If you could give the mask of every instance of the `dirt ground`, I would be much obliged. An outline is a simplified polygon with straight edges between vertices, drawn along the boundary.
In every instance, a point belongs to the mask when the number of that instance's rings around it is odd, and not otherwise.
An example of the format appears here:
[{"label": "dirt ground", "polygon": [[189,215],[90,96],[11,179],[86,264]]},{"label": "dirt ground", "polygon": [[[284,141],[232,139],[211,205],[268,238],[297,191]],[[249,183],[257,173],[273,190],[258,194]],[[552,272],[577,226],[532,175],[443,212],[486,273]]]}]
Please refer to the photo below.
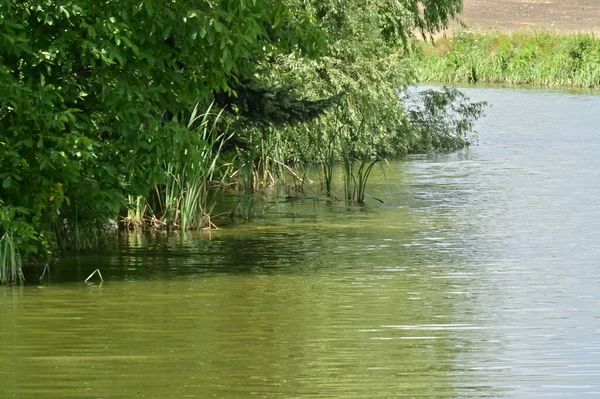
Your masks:
[{"label": "dirt ground", "polygon": [[[600,0],[464,0],[464,11],[459,19],[470,29],[478,31],[497,30],[508,32],[517,30],[550,31],[565,33],[592,32],[600,37]],[[453,23],[451,31],[456,29],[458,25]]]}]

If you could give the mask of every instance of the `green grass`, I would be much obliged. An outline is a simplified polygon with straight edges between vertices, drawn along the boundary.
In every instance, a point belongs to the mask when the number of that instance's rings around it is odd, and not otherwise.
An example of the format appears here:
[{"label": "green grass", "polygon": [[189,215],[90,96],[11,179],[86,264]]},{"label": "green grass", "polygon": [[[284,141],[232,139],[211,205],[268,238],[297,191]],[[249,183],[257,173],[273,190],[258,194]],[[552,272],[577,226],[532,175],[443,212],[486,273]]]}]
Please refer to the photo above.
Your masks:
[{"label": "green grass", "polygon": [[0,239],[0,284],[15,283],[15,282],[22,283],[24,282],[24,277],[21,268],[21,258],[14,241],[13,235],[9,232],[5,232]]},{"label": "green grass", "polygon": [[485,34],[462,32],[450,38],[439,39],[434,43],[421,43],[414,60],[418,81],[423,82],[468,83],[496,83],[514,85],[534,85],[550,87],[573,87],[595,89],[600,88],[600,40],[590,34],[562,35],[547,33],[531,33],[517,32],[512,34],[496,33]]},{"label": "green grass", "polygon": [[167,228],[184,230],[211,227],[210,214],[214,203],[211,198],[216,195],[216,190],[221,187],[227,172],[220,173],[221,181],[215,182],[218,168],[223,167],[220,160],[225,142],[232,136],[227,132],[219,132],[218,123],[222,113],[215,114],[210,111],[212,107],[202,114],[198,114],[198,105],[192,112],[183,140],[188,140],[185,146],[181,148],[182,156],[165,160],[165,169],[167,173],[167,183],[156,188],[158,201],[161,205],[159,218]]},{"label": "green grass", "polygon": [[347,202],[360,204],[364,203],[366,192],[366,188],[369,177],[375,164],[381,161],[381,158],[356,160],[349,157],[344,158],[344,179],[345,197]]},{"label": "green grass", "polygon": [[126,229],[130,231],[135,231],[137,232],[142,231],[144,223],[144,218],[147,211],[147,204],[145,198],[142,196],[135,196],[129,195],[127,202],[127,216],[123,219],[123,223]]}]

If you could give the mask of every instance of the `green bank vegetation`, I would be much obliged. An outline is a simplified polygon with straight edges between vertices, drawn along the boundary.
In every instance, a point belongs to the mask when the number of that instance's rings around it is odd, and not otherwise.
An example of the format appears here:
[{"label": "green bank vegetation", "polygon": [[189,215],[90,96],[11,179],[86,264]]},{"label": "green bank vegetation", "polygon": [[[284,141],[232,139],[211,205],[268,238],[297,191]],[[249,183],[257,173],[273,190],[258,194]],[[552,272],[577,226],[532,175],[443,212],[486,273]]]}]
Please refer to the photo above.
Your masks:
[{"label": "green bank vegetation", "polygon": [[[357,203],[364,201],[366,181],[373,166],[384,157],[416,152],[454,150],[472,142],[471,123],[482,114],[483,103],[472,104],[455,89],[409,95],[406,86],[415,80],[408,58],[408,44],[416,30],[427,36],[443,28],[461,10],[462,0],[408,1],[313,0],[191,1],[3,0],[0,7],[0,282],[20,281],[22,262],[47,263],[63,250],[89,248],[104,242],[109,229],[193,229],[211,227],[211,214],[219,189],[235,189],[250,197],[260,188],[291,178],[300,182],[304,166],[323,170],[323,194]],[[347,172],[344,197],[335,194],[333,171],[339,161]]]},{"label": "green bank vegetation", "polygon": [[423,82],[474,83],[497,83],[515,85],[536,85],[550,87],[571,87],[600,89],[600,40],[591,34],[563,35],[552,33],[542,33],[516,32],[511,34],[496,32],[487,34],[468,32],[461,32],[451,37],[441,38],[432,43],[422,43],[418,45],[420,56],[414,58],[418,79]]}]

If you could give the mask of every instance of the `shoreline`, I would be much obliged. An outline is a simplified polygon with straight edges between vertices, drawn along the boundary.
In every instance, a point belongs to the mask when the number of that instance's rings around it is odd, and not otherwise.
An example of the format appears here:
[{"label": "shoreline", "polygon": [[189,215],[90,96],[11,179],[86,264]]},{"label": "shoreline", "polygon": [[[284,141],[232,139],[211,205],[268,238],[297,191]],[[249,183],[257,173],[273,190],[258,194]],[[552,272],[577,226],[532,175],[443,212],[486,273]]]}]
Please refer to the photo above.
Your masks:
[{"label": "shoreline", "polygon": [[594,34],[521,31],[509,32],[496,31],[476,32],[466,30],[457,32],[453,36],[437,38],[434,42],[419,42],[412,58],[418,83],[457,83],[472,84],[477,83],[517,86],[534,86],[544,88],[568,88],[590,90],[600,90],[600,39]]}]

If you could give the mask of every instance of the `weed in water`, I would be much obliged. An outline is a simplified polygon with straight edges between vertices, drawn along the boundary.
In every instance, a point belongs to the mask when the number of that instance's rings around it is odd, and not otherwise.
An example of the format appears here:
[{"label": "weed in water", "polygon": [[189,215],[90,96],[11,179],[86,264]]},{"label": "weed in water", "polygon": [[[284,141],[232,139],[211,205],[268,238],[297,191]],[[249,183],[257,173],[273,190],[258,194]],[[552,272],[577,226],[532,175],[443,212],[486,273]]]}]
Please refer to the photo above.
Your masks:
[{"label": "weed in water", "polygon": [[186,129],[174,129],[177,136],[173,138],[174,142],[174,153],[164,163],[166,177],[164,183],[156,186],[154,194],[158,208],[155,212],[163,225],[170,229],[179,229],[183,230],[205,228],[211,225],[209,216],[214,204],[211,199],[216,195],[216,191],[222,186],[228,172],[223,170],[219,176],[220,180],[215,182],[220,166],[220,159],[226,141],[231,138],[231,134],[220,131],[218,123],[223,111],[217,114],[211,113],[212,105],[204,114],[198,114],[198,105],[195,106]]},{"label": "weed in water", "polygon": [[12,283],[15,282],[22,283],[24,282],[24,278],[21,267],[22,265],[21,259],[14,241],[13,235],[9,232],[5,232],[0,239],[0,284]]},{"label": "weed in water", "polygon": [[355,203],[364,203],[367,183],[374,166],[381,161],[381,158],[356,160],[347,157],[344,159],[345,187],[345,197],[348,202]]}]

